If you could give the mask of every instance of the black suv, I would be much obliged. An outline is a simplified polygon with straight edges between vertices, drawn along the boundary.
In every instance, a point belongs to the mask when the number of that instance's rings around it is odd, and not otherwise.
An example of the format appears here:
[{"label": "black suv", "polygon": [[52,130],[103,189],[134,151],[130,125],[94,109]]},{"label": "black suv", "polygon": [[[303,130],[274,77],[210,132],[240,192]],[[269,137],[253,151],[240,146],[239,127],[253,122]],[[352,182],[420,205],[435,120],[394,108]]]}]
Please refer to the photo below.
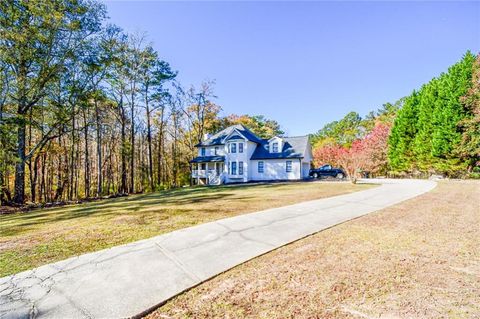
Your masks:
[{"label": "black suv", "polygon": [[342,169],[338,168],[334,168],[330,165],[324,165],[319,168],[310,169],[309,176],[314,178],[331,177],[342,179],[346,176],[345,172]]}]

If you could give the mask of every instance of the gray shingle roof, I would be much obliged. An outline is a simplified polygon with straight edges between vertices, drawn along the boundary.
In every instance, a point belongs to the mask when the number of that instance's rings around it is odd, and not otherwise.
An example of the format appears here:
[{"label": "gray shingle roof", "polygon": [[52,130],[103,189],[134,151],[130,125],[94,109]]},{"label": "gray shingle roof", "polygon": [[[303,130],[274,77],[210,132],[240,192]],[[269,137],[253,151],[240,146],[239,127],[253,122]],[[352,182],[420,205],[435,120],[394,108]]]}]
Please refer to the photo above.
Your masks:
[{"label": "gray shingle roof", "polygon": [[296,137],[282,137],[283,142],[283,147],[281,152],[277,153],[270,153],[268,149],[269,140],[262,140],[261,145],[258,145],[255,151],[251,157],[252,160],[267,159],[274,159],[297,158],[303,158],[307,150],[309,140],[309,136],[300,136]]},{"label": "gray shingle roof", "polygon": [[202,146],[206,146],[221,145],[225,144],[225,139],[232,131],[236,130],[246,138],[250,141],[257,143],[262,143],[262,140],[259,138],[252,132],[247,128],[240,124],[238,124],[226,128],[223,130],[213,135],[208,139],[197,144],[196,147]]},{"label": "gray shingle roof", "polygon": [[223,156],[198,156],[191,160],[190,163],[197,163],[214,162],[223,162],[225,161],[225,157]]}]

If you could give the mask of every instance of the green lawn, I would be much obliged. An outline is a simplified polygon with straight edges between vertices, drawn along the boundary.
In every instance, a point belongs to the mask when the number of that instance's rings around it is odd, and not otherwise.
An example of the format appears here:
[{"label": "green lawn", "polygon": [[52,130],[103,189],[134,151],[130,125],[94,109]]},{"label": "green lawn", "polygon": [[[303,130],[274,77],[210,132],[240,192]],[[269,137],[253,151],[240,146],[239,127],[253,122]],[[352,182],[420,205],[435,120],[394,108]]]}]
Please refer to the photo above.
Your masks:
[{"label": "green lawn", "polygon": [[155,236],[160,234],[206,222],[240,214],[291,204],[307,200],[322,198],[365,189],[372,185],[353,185],[349,183],[328,183],[291,183],[187,188],[119,198],[49,209],[39,209],[30,212],[0,215],[0,277],[15,273],[52,262],[58,261],[69,257]]}]

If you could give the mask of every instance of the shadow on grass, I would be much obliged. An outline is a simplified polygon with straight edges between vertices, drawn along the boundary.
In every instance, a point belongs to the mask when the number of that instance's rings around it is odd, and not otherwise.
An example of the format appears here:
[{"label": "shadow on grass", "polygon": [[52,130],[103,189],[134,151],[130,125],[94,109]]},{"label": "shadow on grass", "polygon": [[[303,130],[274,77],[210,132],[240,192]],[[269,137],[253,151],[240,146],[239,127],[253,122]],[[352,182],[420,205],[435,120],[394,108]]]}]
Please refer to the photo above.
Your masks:
[{"label": "shadow on grass", "polygon": [[33,211],[2,216],[0,218],[0,236],[13,236],[27,231],[39,224],[64,221],[87,217],[105,217],[107,218],[116,216],[134,214],[141,212],[151,207],[154,212],[162,214],[166,209],[161,206],[201,204],[224,199],[229,199],[233,197],[237,200],[247,200],[253,198],[252,196],[243,196],[231,191],[255,187],[257,189],[262,189],[271,187],[271,185],[236,185],[232,186],[197,187],[177,189],[105,200],[101,202],[92,202],[81,204],[74,206],[71,205],[58,208],[51,208],[35,210]]}]

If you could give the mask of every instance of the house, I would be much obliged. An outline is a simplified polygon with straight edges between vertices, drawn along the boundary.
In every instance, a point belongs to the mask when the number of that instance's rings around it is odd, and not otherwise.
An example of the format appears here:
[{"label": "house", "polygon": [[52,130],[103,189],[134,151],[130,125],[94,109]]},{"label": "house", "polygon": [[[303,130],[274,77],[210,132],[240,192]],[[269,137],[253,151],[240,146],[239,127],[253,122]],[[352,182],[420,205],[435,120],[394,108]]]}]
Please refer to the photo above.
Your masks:
[{"label": "house", "polygon": [[299,180],[308,177],[312,159],[312,152],[308,136],[290,137],[280,137],[276,136],[270,139],[261,139],[243,125],[233,125],[211,136],[207,134],[203,140],[195,146],[198,150],[198,156],[191,160],[192,170],[192,178],[196,184],[209,184],[217,185],[225,183],[234,183],[254,181]]}]

